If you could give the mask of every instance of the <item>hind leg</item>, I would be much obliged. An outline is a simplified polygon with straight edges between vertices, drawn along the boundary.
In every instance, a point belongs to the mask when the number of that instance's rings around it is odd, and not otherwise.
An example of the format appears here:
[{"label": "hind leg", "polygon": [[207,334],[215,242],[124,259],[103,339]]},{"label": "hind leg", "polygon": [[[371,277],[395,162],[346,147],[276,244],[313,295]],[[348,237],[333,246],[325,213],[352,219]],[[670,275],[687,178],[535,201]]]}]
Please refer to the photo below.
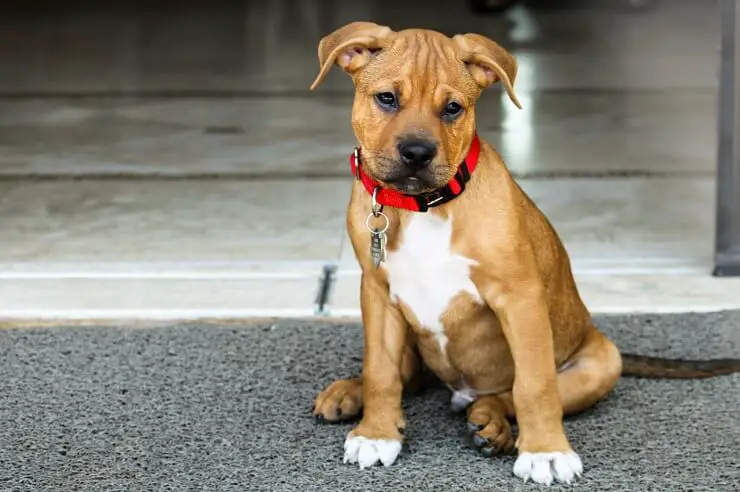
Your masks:
[{"label": "hind leg", "polygon": [[[556,378],[560,401],[565,415],[577,413],[589,408],[603,398],[615,385],[621,374],[621,358],[617,347],[594,327],[588,334],[580,348],[558,371]],[[574,453],[551,453],[535,451],[524,451],[520,450],[519,455],[514,466],[514,474],[526,480],[531,479],[539,483],[551,483],[555,477],[560,482],[569,482],[576,476],[580,476],[582,469],[580,458]],[[506,417],[515,418],[516,411],[511,391],[498,395]],[[522,436],[520,427],[520,433],[515,445],[520,448]]]},{"label": "hind leg", "polygon": [[485,395],[477,398],[467,409],[468,421],[468,428],[473,443],[484,455],[491,456],[495,454],[506,454],[513,450],[514,442],[510,425],[506,417],[506,404],[498,395]]},{"label": "hind leg", "polygon": [[561,369],[557,377],[559,391],[565,416],[579,413],[591,407],[604,398],[615,386],[621,375],[622,363],[619,351],[615,344],[595,328],[592,328],[581,347]]},{"label": "hind leg", "polygon": [[[319,420],[332,423],[354,419],[361,413],[363,405],[362,396],[362,378],[353,378],[335,381],[325,388],[315,399],[313,412],[315,417]],[[421,361],[416,348],[415,340],[409,334],[401,366],[401,374],[404,390],[413,392],[420,385]]]},{"label": "hind leg", "polygon": [[[591,407],[606,396],[615,386],[621,374],[622,364],[620,353],[615,344],[594,327],[587,335],[582,345],[573,355],[559,370],[557,376],[557,382],[564,415],[570,415],[579,413]],[[505,404],[507,416],[511,418],[516,417],[511,392],[498,395]]]}]

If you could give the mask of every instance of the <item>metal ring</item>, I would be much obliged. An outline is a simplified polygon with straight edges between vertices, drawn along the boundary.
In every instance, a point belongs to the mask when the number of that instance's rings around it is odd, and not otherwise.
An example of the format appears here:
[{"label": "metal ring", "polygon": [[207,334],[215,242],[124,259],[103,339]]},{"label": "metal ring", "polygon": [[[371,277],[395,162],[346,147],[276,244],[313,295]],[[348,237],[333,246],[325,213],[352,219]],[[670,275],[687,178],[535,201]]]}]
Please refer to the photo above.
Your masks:
[{"label": "metal ring", "polygon": [[[387,216],[382,212],[378,212],[378,216],[373,213],[368,214],[366,221],[366,226],[369,231],[376,234],[384,234],[387,230],[389,226],[389,220]],[[385,221],[384,226],[379,230],[373,229],[370,225],[370,218],[376,218],[381,216]]]},{"label": "metal ring", "polygon": [[373,191],[372,198],[372,214],[376,217],[378,217],[381,213],[382,215],[383,205],[378,203],[377,200],[377,194],[380,187],[375,187]]}]

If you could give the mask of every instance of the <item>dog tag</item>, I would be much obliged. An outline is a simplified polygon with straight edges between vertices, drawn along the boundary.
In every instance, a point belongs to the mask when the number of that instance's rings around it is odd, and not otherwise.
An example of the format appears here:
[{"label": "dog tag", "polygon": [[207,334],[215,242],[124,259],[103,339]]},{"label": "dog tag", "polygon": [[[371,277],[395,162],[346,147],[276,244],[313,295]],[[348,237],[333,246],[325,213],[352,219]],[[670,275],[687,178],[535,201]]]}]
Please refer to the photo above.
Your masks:
[{"label": "dog tag", "polygon": [[382,262],[386,260],[386,233],[375,227],[371,232],[371,238],[370,251],[374,266],[378,268]]}]

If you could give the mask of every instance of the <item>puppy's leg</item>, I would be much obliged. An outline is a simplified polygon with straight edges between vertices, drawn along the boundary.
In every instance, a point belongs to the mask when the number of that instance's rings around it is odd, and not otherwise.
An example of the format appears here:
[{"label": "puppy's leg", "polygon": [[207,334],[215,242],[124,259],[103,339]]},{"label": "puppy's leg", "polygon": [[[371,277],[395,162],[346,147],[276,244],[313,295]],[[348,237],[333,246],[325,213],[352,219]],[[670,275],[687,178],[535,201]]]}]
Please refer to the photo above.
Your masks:
[{"label": "puppy's leg", "polygon": [[[622,365],[619,350],[610,340],[593,327],[586,336],[582,345],[560,369],[556,378],[564,414],[569,415],[581,412],[589,408],[605,397],[615,386],[621,374]],[[510,452],[514,443],[507,418],[516,418],[512,391],[496,395],[481,396],[468,408],[468,426],[474,443],[483,454],[490,455]]]},{"label": "puppy's leg", "polygon": [[552,333],[543,284],[536,278],[518,276],[516,284],[498,285],[486,292],[486,300],[498,317],[511,352],[515,367],[515,377],[513,387],[513,402],[519,427],[519,434],[516,444],[519,454],[513,470],[515,474],[526,481],[531,480],[548,485],[555,481],[569,483],[582,472],[582,462],[567,440],[563,423],[563,410],[558,387]]},{"label": "puppy's leg", "polygon": [[363,418],[357,427],[350,432],[345,443],[344,462],[358,463],[361,468],[372,466],[379,462],[387,466],[393,464],[401,450],[402,430],[405,426],[401,403],[403,385],[401,369],[409,327],[399,310],[390,303],[387,286],[381,285],[375,277],[364,273],[361,284],[361,301],[365,344],[362,386]]},{"label": "puppy's leg", "polygon": [[510,424],[506,418],[506,403],[495,395],[485,395],[477,398],[468,409],[468,427],[474,445],[479,448],[482,453],[489,456],[496,454],[503,454],[511,452],[514,446]]},{"label": "puppy's leg", "polygon": [[[314,414],[319,420],[332,423],[349,420],[358,416],[362,410],[362,377],[335,381],[325,388],[317,397],[314,403]],[[415,341],[409,330],[401,366],[401,374],[404,390],[414,391],[419,384],[420,366],[420,359],[416,349]]]},{"label": "puppy's leg", "polygon": [[590,330],[581,346],[565,365],[561,369],[558,375],[557,380],[564,413],[568,415],[581,412],[592,406],[605,397],[615,386],[621,375],[622,365],[621,357],[618,349],[613,342],[594,327]]},{"label": "puppy's leg", "polygon": [[[581,412],[591,407],[606,396],[615,386],[621,375],[622,366],[620,353],[615,344],[594,327],[589,331],[580,347],[566,363],[560,369],[557,376],[557,383],[564,414],[569,415]],[[514,418],[513,401],[511,392],[498,395],[507,409],[507,417]]]}]

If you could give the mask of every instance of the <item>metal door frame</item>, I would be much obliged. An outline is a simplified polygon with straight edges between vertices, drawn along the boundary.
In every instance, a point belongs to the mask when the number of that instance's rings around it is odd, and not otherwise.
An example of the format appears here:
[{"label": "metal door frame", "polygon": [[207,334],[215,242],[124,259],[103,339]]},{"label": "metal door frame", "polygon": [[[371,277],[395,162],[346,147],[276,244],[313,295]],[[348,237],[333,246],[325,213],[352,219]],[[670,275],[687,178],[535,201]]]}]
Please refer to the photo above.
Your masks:
[{"label": "metal door frame", "polygon": [[713,275],[718,276],[740,276],[740,83],[740,38],[737,33],[740,28],[740,0],[722,0],[720,5],[721,25],[721,46],[720,85],[718,105],[718,143],[715,250]]}]

